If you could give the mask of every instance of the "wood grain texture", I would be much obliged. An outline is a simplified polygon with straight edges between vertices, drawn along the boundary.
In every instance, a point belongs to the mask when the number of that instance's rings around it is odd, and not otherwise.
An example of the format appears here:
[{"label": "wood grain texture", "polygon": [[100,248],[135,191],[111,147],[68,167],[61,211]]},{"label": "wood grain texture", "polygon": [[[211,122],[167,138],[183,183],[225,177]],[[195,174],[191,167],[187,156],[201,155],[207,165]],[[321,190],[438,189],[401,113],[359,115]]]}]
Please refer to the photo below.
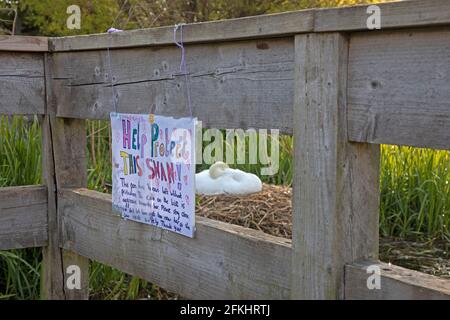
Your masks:
[{"label": "wood grain texture", "polygon": [[83,187],[87,186],[87,169],[86,146],[86,138],[85,121],[77,119],[70,119],[51,117],[52,133],[52,137],[54,153],[56,184],[57,189],[72,187]]},{"label": "wood grain texture", "polygon": [[48,52],[48,38],[46,37],[16,36],[12,36],[0,35],[0,51],[25,52]]},{"label": "wood grain texture", "polygon": [[[345,297],[350,300],[354,299],[363,300],[367,299],[374,300],[429,300],[433,299],[440,300],[450,300],[450,280],[437,277],[393,265],[389,265],[385,263],[373,262],[367,261],[345,266],[346,279],[345,290]],[[373,272],[367,273],[367,266],[376,265],[380,268],[381,276],[380,289],[375,289],[369,290],[367,286],[367,281],[369,276],[373,275]]]},{"label": "wood grain texture", "polygon": [[[203,125],[218,128],[258,128],[279,129],[283,132],[290,132],[292,127],[291,113],[293,100],[293,39],[277,39],[275,40],[239,42],[221,44],[195,45],[187,47],[187,63],[189,67],[189,83],[191,94],[193,114],[203,121]],[[119,112],[142,113],[154,113],[179,117],[190,115],[186,95],[186,81],[184,76],[180,74],[180,50],[172,47],[150,48],[111,50],[112,72],[115,85],[115,95]],[[109,114],[114,109],[109,67],[106,51],[89,51],[87,52],[63,53],[54,54],[55,70],[53,80],[59,117],[109,119]]]},{"label": "wood grain texture", "polygon": [[47,243],[47,192],[45,186],[22,186],[14,187],[0,188],[0,250],[19,249],[24,248],[45,246]]},{"label": "wood grain texture", "polygon": [[42,139],[43,143],[42,146],[43,154],[42,158],[43,166],[43,181],[47,186],[48,190],[47,194],[48,198],[48,223],[49,237],[48,246],[43,248],[43,266],[41,270],[41,299],[65,300],[64,289],[64,279],[62,263],[62,254],[59,245],[59,234],[57,208],[56,193],[56,182],[55,177],[51,127],[50,120],[50,115],[46,115],[42,120],[41,125],[43,134]]},{"label": "wood grain texture", "polygon": [[22,53],[0,52],[0,115],[5,114],[13,115],[22,114],[43,114],[45,109],[44,92],[45,91],[43,55],[36,53]]},{"label": "wood grain texture", "polygon": [[441,149],[450,149],[450,54],[450,27],[438,29],[384,32],[365,34],[354,34],[351,39],[349,58],[348,110],[349,118],[349,140],[385,144],[392,144]]},{"label": "wood grain texture", "polygon": [[111,196],[86,189],[63,190],[60,199],[63,210],[62,215],[63,247],[131,274],[140,277],[187,298],[195,299],[287,299],[290,294],[289,278],[291,249],[289,240],[275,237],[253,230],[200,217],[196,218],[196,237],[192,239],[148,225],[124,220],[112,212]]},{"label": "wood grain texture", "polygon": [[61,250],[59,246],[59,229],[57,209],[55,163],[53,145],[51,118],[54,118],[56,111],[55,104],[52,98],[52,90],[50,78],[52,71],[52,59],[50,54],[46,54],[44,60],[46,79],[46,114],[40,118],[42,131],[42,181],[47,185],[48,208],[48,246],[43,248],[43,256],[41,272],[41,299],[65,300],[64,285],[63,259]]},{"label": "wood grain texture", "polygon": [[[217,21],[189,24],[183,26],[183,42],[186,44],[192,43],[225,41],[273,37],[291,35],[298,33],[313,31],[313,10],[306,10],[292,12],[272,14]],[[173,38],[174,26],[147,29],[134,30],[111,34],[103,34],[54,38],[49,39],[50,47],[53,52],[64,51],[87,50],[113,48],[120,48],[146,46],[174,45]]]},{"label": "wood grain texture", "polygon": [[[47,260],[47,268],[44,272],[48,277],[44,278],[43,294],[50,294],[49,299],[89,299],[89,260],[72,252],[68,252],[59,249],[60,238],[62,209],[57,194],[60,189],[68,187],[87,187],[86,144],[85,120],[56,118],[56,108],[55,89],[50,83],[55,70],[53,56],[48,56],[46,67],[47,92],[46,93],[47,111],[44,123],[44,155],[45,159],[44,180],[52,186],[48,196],[55,201],[49,208],[49,218],[52,234],[50,238],[50,245],[45,252],[44,260]],[[66,284],[68,279],[67,266],[75,265],[79,267],[81,272],[81,289],[69,289]]]},{"label": "wood grain texture", "polygon": [[378,255],[378,210],[379,151],[377,145],[353,144],[347,142],[346,109],[346,86],[348,41],[343,35],[336,33],[328,34],[313,34],[296,36],[296,51],[294,123],[295,160],[293,199],[294,210],[293,223],[292,296],[298,299],[342,299],[344,295],[344,265],[349,262]]},{"label": "wood grain texture", "polygon": [[[366,31],[368,14],[366,12],[368,5],[327,9],[313,9],[219,21],[190,24],[185,26],[185,43],[191,43],[238,40],[264,37],[285,36],[309,32],[342,31]],[[162,45],[173,44],[173,26],[157,28],[127,31],[110,35],[104,34],[55,38],[50,39],[50,50],[55,51],[86,50],[129,47]],[[378,4],[381,12],[381,29],[444,25],[450,25],[450,2],[446,0],[415,0],[413,1],[400,1],[389,3]]]},{"label": "wood grain texture", "polygon": [[[60,189],[71,187],[83,187],[87,186],[86,133],[84,120],[57,118],[51,115],[50,120],[51,127],[55,167],[56,189],[59,195]],[[62,264],[64,276],[64,298],[68,300],[83,300],[89,298],[89,260],[73,252],[69,252],[62,250]],[[67,267],[71,265],[75,265],[79,267],[81,272],[81,289],[74,289],[70,290],[66,286],[69,274],[66,273]],[[57,204],[58,230],[61,233],[63,209],[61,202],[58,195]],[[61,234],[59,234],[57,239],[61,240]]]},{"label": "wood grain texture", "polygon": [[[390,3],[381,3],[376,5],[380,8],[381,18],[381,29],[414,27],[429,26],[446,25],[450,24],[450,2],[447,0],[414,0],[410,1],[398,1]],[[366,12],[369,5],[361,5],[343,8],[321,9],[315,10],[315,17],[314,32],[340,31],[367,31],[367,20],[370,15]]]},{"label": "wood grain texture", "polygon": [[[409,30],[352,34],[350,42],[348,100],[349,140],[360,142],[396,144],[445,149],[450,148],[449,111],[450,91],[448,90],[450,57],[446,54],[450,48],[450,29]],[[206,126],[221,128],[278,128],[283,133],[292,134],[293,74],[293,47],[291,39],[274,39],[221,44],[197,45],[188,48],[188,62],[191,74],[189,78],[192,95],[193,112]],[[190,114],[186,104],[185,80],[179,73],[179,50],[169,47],[155,49],[149,48],[116,50],[111,52],[116,98],[119,111],[137,113],[155,112],[159,114],[184,116]],[[56,53],[57,69],[53,82],[57,92],[58,116],[81,118],[107,119],[113,107],[106,51]]]}]

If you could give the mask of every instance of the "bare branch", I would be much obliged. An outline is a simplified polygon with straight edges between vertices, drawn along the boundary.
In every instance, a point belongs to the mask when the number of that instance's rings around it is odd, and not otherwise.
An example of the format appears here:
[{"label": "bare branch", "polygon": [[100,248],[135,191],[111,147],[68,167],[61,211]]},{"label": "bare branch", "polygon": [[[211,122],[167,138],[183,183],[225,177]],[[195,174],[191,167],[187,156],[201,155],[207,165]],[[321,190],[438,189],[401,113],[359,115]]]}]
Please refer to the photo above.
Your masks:
[{"label": "bare branch", "polygon": [[17,9],[15,7],[14,12],[14,18],[12,28],[12,35],[14,35],[16,31],[16,25],[18,13]]},{"label": "bare branch", "polygon": [[0,28],[0,33],[2,33],[2,32],[7,34],[12,35],[12,32],[9,30],[5,29],[1,27]]}]

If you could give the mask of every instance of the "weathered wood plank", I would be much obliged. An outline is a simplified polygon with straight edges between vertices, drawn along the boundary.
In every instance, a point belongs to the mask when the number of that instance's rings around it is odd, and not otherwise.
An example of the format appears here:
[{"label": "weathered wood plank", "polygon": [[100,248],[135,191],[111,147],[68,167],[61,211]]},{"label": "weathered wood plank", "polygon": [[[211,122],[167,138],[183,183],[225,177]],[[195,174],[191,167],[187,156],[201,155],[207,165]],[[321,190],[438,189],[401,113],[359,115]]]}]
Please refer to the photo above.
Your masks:
[{"label": "weathered wood plank", "polygon": [[[279,129],[283,132],[291,132],[292,125],[293,81],[293,40],[289,39],[281,39],[190,46],[186,48],[193,112],[205,125],[220,128],[262,128]],[[111,50],[112,70],[117,98],[117,104],[119,112],[144,113],[154,112],[161,115],[186,116],[190,114],[187,105],[185,77],[179,74],[180,50],[174,47],[144,48]],[[107,51],[88,51],[86,52],[62,53],[54,54],[55,64],[53,82],[59,117],[109,119],[109,113],[114,110]]]},{"label": "weathered wood plank", "polygon": [[[56,189],[58,193],[60,189],[71,187],[87,187],[87,181],[86,137],[85,120],[56,118],[53,112],[50,118],[50,122],[52,133],[53,150],[54,156],[56,184]],[[64,295],[65,299],[72,300],[89,299],[89,260],[73,252],[62,250],[61,255],[61,259],[64,275]],[[67,286],[67,281],[70,274],[67,273],[67,267],[73,265],[78,266],[81,273],[81,289],[69,289]],[[59,197],[56,202],[57,206],[57,220],[59,227],[54,232],[61,231],[63,208]],[[55,92],[53,87],[52,97],[54,97]],[[60,241],[61,234],[57,237]]]},{"label": "weathered wood plank", "polygon": [[[362,262],[345,266],[346,279],[345,288],[345,299],[352,299],[390,300],[394,299],[413,300],[419,299],[422,300],[441,299],[450,300],[450,280],[440,278],[412,270],[407,269],[393,265],[389,265],[385,263],[369,262]],[[368,277],[374,274],[372,270],[368,273],[367,268],[374,265],[378,266],[381,273],[380,289],[375,289],[369,290],[367,285]]]},{"label": "weathered wood plank", "polygon": [[41,269],[41,299],[61,300],[65,299],[62,260],[62,254],[59,245],[59,237],[56,194],[56,182],[55,178],[51,128],[50,119],[50,115],[46,115],[41,121],[42,133],[42,150],[43,180],[47,186],[48,190],[48,228],[49,232],[48,237],[48,246],[43,248],[43,266]]},{"label": "weathered wood plank", "polygon": [[[263,37],[288,36],[301,33],[312,32],[337,31],[356,31],[367,30],[367,5],[340,8],[303,10],[283,13],[191,24],[185,26],[185,43],[192,43],[251,39]],[[50,50],[55,51],[86,50],[129,47],[162,45],[173,44],[173,26],[165,27],[127,31],[111,35],[103,34],[54,38],[50,39]],[[378,4],[381,11],[381,29],[444,25],[450,25],[450,3],[446,0],[415,0]]]},{"label": "weathered wood plank", "polygon": [[138,276],[187,298],[198,299],[246,299],[250,298],[259,299],[263,298],[284,299],[289,298],[290,292],[289,278],[291,250],[289,240],[268,235],[261,232],[200,217],[196,218],[196,237],[192,239],[148,225],[127,221],[112,213],[111,196],[86,189],[63,190],[59,200],[62,206],[62,219],[63,247],[90,258],[112,266],[130,274]]},{"label": "weathered wood plank", "polygon": [[45,186],[22,186],[14,187],[0,188],[0,250],[17,249],[24,248],[45,246],[47,243],[47,192]]},{"label": "weathered wood plank", "polygon": [[346,90],[348,41],[343,35],[336,33],[302,35],[296,36],[296,49],[294,123],[295,158],[293,203],[294,207],[293,226],[292,289],[292,298],[309,299],[342,299],[344,295],[344,267],[346,263],[369,257],[375,258],[378,254],[379,147],[374,145],[348,143],[347,138],[346,103]]},{"label": "weathered wood plank", "polygon": [[20,114],[43,114],[45,109],[44,106],[44,93],[45,89],[44,80],[44,74],[43,55],[36,53],[22,53],[0,52],[0,114],[7,114],[11,115]]},{"label": "weathered wood plank", "polygon": [[[381,17],[381,29],[414,27],[429,26],[446,25],[450,24],[450,2],[447,0],[429,0],[425,1],[419,0],[411,1],[398,1],[390,3],[384,3],[377,4],[380,9]],[[315,12],[314,32],[337,31],[361,31],[368,30],[367,25],[367,20],[370,15],[366,12],[369,5],[359,5],[350,7],[326,9],[317,9]]]},{"label": "weathered wood plank", "polygon": [[384,144],[393,144],[442,149],[450,149],[450,54],[450,27],[440,29],[399,31],[357,34],[352,35],[350,45],[349,66],[348,103],[349,139],[356,141]]},{"label": "weathered wood plank", "polygon": [[42,180],[47,185],[48,205],[48,246],[43,248],[43,258],[41,272],[41,282],[40,299],[46,299],[61,300],[65,299],[64,288],[65,287],[64,280],[63,262],[62,253],[59,244],[59,228],[57,210],[56,179],[53,147],[51,118],[55,116],[56,109],[55,104],[52,98],[52,90],[50,78],[52,71],[52,60],[50,54],[45,54],[45,63],[46,99],[47,112],[44,116],[40,118],[42,131]]},{"label": "weathered wood plank", "polygon": [[[43,179],[49,186],[48,196],[49,200],[49,227],[50,231],[49,246],[43,250],[44,264],[41,291],[42,298],[49,299],[88,299],[89,265],[89,260],[72,252],[59,249],[60,240],[62,208],[57,197],[58,190],[67,187],[87,187],[86,146],[86,140],[85,121],[77,119],[64,119],[56,117],[56,110],[55,89],[51,84],[51,78],[54,73],[53,55],[46,55],[46,81],[47,85],[46,98],[47,111],[43,121]],[[70,266],[78,266],[81,273],[81,288],[67,288],[68,273],[66,268]]]},{"label": "weathered wood plank", "polygon": [[48,38],[44,37],[18,36],[12,36],[0,35],[0,51],[26,52],[48,52]]},{"label": "weathered wood plank", "polygon": [[[449,149],[450,133],[448,126],[450,93],[446,86],[450,73],[446,71],[450,59],[446,53],[450,46],[450,30],[421,30],[353,34],[350,43],[348,103],[349,139],[360,142],[402,144],[443,149]],[[191,71],[190,82],[193,100],[194,114],[208,126],[223,128],[279,128],[284,133],[292,134],[293,58],[293,47],[290,39],[242,42],[210,45],[196,45],[188,49],[188,61]],[[175,48],[166,47],[157,49],[148,48],[112,51],[112,63],[119,112],[153,112],[180,116],[189,114],[186,102],[184,77],[178,75],[179,53]],[[107,119],[113,107],[107,60],[105,51],[56,54],[58,69],[53,82],[57,89],[58,115],[66,117]],[[217,109],[224,110],[219,115]],[[134,61],[131,68],[129,61]]]},{"label": "weathered wood plank", "polygon": [[[304,32],[309,32],[313,30],[313,10],[299,11],[233,19],[218,21],[188,24],[183,26],[183,39],[186,44],[193,43],[252,39],[264,37],[286,36]],[[156,28],[126,31],[120,33],[91,35],[54,38],[49,39],[51,50],[55,52],[62,51],[87,50],[97,49],[116,48],[163,45],[173,45],[173,38],[174,26]]]}]

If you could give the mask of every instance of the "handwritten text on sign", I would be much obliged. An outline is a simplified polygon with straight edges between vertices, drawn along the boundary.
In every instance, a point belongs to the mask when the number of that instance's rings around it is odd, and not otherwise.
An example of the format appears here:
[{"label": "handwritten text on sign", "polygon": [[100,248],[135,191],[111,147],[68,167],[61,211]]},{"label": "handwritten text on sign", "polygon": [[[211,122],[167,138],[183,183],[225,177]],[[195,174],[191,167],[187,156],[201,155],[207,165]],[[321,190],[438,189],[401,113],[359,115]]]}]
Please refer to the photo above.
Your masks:
[{"label": "handwritten text on sign", "polygon": [[195,118],[176,118],[152,115],[111,113],[112,135],[112,151],[113,207],[121,213],[124,218],[152,225],[193,237],[195,221],[195,190],[194,186],[195,172]]}]

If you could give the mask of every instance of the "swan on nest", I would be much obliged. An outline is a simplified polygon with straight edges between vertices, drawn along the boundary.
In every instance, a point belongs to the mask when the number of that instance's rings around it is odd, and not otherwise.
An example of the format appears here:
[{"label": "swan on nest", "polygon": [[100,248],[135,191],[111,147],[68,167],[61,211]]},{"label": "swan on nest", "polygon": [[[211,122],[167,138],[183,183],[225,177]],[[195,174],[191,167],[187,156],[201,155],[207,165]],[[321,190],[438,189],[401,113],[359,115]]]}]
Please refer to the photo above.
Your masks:
[{"label": "swan on nest", "polygon": [[199,173],[195,177],[196,193],[202,195],[217,195],[221,194],[242,195],[259,192],[262,190],[262,183],[258,176],[236,169],[232,169],[226,164],[220,161],[213,164],[210,168]]}]

